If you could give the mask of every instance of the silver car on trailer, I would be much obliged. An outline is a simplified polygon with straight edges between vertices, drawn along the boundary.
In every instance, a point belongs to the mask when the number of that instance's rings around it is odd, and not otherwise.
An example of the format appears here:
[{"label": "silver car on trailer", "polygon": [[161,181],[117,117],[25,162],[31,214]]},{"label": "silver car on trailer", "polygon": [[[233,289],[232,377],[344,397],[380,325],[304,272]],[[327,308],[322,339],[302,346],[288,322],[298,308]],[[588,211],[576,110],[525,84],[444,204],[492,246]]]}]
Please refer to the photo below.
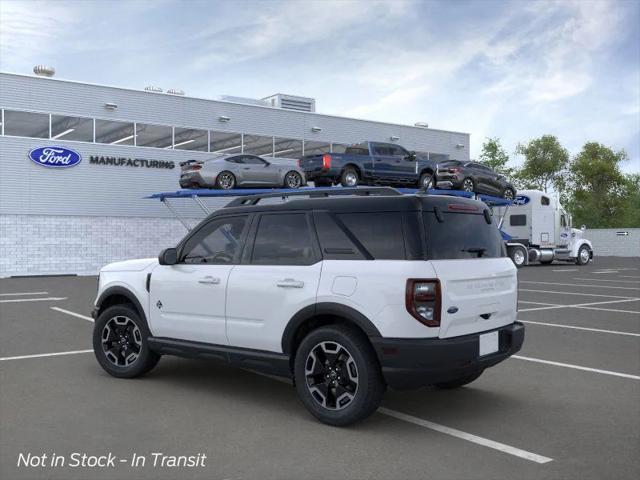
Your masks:
[{"label": "silver car on trailer", "polygon": [[226,154],[202,161],[198,160],[191,160],[180,163],[181,173],[179,182],[181,188],[207,188],[230,189],[241,187],[253,187],[298,188],[307,184],[304,172],[298,165],[296,159],[265,157],[247,154]]}]

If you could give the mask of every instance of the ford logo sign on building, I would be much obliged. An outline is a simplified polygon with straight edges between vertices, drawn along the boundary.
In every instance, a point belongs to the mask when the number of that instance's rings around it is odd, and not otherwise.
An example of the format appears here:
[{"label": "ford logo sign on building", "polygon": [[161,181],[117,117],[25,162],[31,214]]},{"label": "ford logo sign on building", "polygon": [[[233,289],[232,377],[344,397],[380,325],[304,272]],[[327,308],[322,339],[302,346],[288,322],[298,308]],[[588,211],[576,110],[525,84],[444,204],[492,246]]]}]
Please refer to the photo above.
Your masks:
[{"label": "ford logo sign on building", "polygon": [[29,159],[35,163],[42,166],[54,168],[65,168],[72,167],[80,163],[83,157],[76,151],[62,147],[39,147],[31,150],[28,155]]}]

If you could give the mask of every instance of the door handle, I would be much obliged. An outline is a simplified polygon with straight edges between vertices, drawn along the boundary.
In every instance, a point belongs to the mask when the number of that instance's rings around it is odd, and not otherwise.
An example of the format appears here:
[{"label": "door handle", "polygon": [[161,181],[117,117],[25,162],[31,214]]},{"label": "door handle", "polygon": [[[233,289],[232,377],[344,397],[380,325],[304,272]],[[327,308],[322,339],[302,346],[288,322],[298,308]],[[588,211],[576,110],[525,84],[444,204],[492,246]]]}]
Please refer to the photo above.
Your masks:
[{"label": "door handle", "polygon": [[289,278],[276,282],[278,287],[287,288],[303,288],[304,286],[304,282]]},{"label": "door handle", "polygon": [[220,278],[210,276],[206,276],[199,279],[198,278],[198,283],[205,284],[216,284],[214,285],[220,284]]}]

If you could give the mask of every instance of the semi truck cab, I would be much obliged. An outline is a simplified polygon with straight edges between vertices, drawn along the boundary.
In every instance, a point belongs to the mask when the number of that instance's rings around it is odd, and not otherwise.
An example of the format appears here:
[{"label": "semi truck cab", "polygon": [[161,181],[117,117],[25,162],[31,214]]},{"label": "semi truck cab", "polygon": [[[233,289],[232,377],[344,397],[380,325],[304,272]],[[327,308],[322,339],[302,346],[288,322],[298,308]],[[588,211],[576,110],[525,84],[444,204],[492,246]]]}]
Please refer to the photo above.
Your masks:
[{"label": "semi truck cab", "polygon": [[593,248],[591,242],[584,238],[585,226],[578,229],[572,227],[572,218],[561,205],[558,198],[538,190],[526,190],[519,193],[511,206],[497,208],[497,212],[501,218],[500,223],[501,230],[507,235],[507,250],[509,255],[518,267],[531,263],[551,264],[554,260],[574,262],[582,266],[593,259]]}]

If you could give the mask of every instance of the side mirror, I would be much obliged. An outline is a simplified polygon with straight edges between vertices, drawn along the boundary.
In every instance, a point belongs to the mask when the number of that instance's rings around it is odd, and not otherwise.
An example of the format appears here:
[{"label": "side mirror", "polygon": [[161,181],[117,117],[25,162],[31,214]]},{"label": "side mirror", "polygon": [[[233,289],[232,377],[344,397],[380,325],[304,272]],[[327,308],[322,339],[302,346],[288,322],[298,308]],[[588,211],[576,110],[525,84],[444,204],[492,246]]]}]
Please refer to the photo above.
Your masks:
[{"label": "side mirror", "polygon": [[586,230],[586,225],[583,224],[581,227],[581,230],[584,231]]},{"label": "side mirror", "polygon": [[177,252],[176,248],[165,248],[160,254],[158,259],[160,265],[175,265],[177,262]]},{"label": "side mirror", "polygon": [[416,159],[416,155],[415,151],[410,151],[406,157],[404,158],[409,161],[413,161]]}]

